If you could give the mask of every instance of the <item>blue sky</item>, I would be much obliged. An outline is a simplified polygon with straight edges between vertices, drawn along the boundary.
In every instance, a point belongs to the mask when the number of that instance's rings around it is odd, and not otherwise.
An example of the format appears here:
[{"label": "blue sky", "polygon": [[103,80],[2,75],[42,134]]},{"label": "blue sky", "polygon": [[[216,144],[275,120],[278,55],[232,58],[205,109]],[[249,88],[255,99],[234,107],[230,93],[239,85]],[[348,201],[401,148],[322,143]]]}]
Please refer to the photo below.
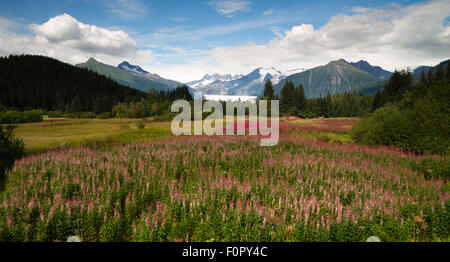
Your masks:
[{"label": "blue sky", "polygon": [[[362,58],[392,70],[399,67],[438,62],[443,57],[442,48],[449,47],[449,27],[448,23],[450,0],[414,1],[399,0],[391,1],[379,0],[365,1],[349,0],[327,1],[307,0],[299,1],[233,0],[203,0],[199,1],[151,0],[68,0],[18,1],[0,0],[0,44],[6,44],[0,51],[0,55],[11,53],[26,52],[46,54],[71,63],[79,63],[92,56],[106,63],[115,64],[123,60],[140,65],[148,70],[176,80],[185,81],[197,79],[206,73],[247,73],[258,66],[274,66],[281,69],[318,66],[333,58],[358,59]],[[385,43],[393,39],[403,44],[394,61],[389,61],[394,48],[400,48],[392,43]],[[425,39],[407,35],[413,30],[426,32],[427,27],[437,27],[424,35]],[[426,17],[435,19],[426,26],[417,28],[418,22]],[[417,60],[402,58],[411,55],[417,56]],[[371,46],[371,41],[379,42],[377,46]],[[355,42],[346,42],[353,38]],[[411,28],[404,23],[412,24]]]}]

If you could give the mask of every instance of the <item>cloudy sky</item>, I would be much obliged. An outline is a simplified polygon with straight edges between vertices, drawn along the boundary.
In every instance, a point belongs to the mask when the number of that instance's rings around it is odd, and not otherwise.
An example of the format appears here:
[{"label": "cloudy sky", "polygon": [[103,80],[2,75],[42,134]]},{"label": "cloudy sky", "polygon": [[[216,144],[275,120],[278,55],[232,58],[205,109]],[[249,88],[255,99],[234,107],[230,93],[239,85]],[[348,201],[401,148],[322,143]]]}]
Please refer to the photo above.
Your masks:
[{"label": "cloudy sky", "polygon": [[350,61],[364,60],[389,70],[426,65],[433,65],[450,57],[450,0],[413,1],[409,0],[373,0],[369,1],[349,0],[320,1],[314,0],[291,1],[245,0],[201,0],[197,1],[153,0],[0,0],[0,56],[23,53],[48,55],[73,64],[84,62],[91,57],[114,66],[125,60],[164,77],[184,82],[201,78],[205,73],[219,73],[246,74],[258,67],[275,67],[281,70],[315,67],[340,58]]}]

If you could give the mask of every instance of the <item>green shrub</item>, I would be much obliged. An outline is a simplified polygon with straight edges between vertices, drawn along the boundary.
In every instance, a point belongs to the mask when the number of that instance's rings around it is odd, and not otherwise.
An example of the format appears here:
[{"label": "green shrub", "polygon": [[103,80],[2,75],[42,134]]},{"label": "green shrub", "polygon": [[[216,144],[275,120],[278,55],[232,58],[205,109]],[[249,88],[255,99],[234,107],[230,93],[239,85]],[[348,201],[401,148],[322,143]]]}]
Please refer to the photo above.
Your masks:
[{"label": "green shrub", "polygon": [[174,120],[173,119],[176,115],[172,113],[165,113],[161,115],[157,115],[154,117],[154,121],[163,122],[170,121]]},{"label": "green shrub", "polygon": [[410,114],[400,109],[398,105],[391,104],[375,111],[371,116],[364,118],[356,125],[352,128],[352,136],[355,141],[359,143],[371,145],[380,145],[395,146],[407,149],[411,147],[411,139],[414,135],[415,129]]},{"label": "green shrub", "polygon": [[14,126],[8,126],[5,128],[0,125],[0,186],[1,186],[5,177],[6,172],[12,168],[16,159],[21,158],[24,154],[24,142],[20,139],[16,139],[13,134]]},{"label": "green shrub", "polygon": [[48,111],[47,114],[48,117],[51,118],[60,118],[64,117],[64,113],[60,111]]},{"label": "green shrub", "polygon": [[136,121],[136,127],[139,129],[144,129],[146,125],[146,121],[143,119],[141,120]]},{"label": "green shrub", "polygon": [[66,113],[65,116],[66,118],[79,119],[91,119],[95,118],[95,114],[91,112],[77,112],[75,113]]},{"label": "green shrub", "polygon": [[352,137],[358,143],[373,145],[386,145],[421,153],[427,152],[434,153],[447,153],[450,146],[449,132],[450,122],[450,109],[447,102],[450,98],[450,80],[438,82],[434,85],[425,88],[421,85],[417,85],[414,90],[405,94],[405,98],[399,104],[389,104],[384,107],[378,109],[370,116],[364,118],[356,125],[352,128]]},{"label": "green shrub", "polygon": [[97,118],[102,119],[108,119],[112,118],[112,114],[109,112],[105,113],[103,113],[99,115],[97,115]]},{"label": "green shrub", "polygon": [[0,112],[0,124],[9,124],[28,123],[39,122],[43,121],[43,111],[41,110],[34,110],[21,112],[19,111],[14,111],[10,110],[8,111]]}]

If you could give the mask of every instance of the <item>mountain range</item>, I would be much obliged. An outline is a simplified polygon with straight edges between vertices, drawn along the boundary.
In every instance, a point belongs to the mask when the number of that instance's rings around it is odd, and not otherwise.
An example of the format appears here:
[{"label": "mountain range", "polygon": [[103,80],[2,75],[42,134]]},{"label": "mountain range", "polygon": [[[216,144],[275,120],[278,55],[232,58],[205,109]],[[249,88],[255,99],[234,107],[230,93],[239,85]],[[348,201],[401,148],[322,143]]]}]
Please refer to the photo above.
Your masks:
[{"label": "mountain range", "polygon": [[[283,73],[276,69],[272,67],[270,68],[258,68],[254,70],[250,73],[244,76],[240,75],[233,76],[229,76],[230,79],[218,79],[211,82],[211,78],[201,85],[189,85],[194,82],[187,83],[189,86],[193,87],[196,91],[200,91],[204,94],[209,95],[223,95],[258,96],[262,94],[263,90],[264,83],[269,79],[275,84],[279,82],[286,77]],[[205,79],[206,75],[203,79]]]},{"label": "mountain range", "polygon": [[76,65],[77,67],[84,68],[91,70],[100,74],[109,77],[117,82],[122,85],[127,86],[146,92],[153,88],[159,91],[165,91],[174,90],[178,86],[182,86],[183,84],[179,82],[172,80],[165,79],[156,74],[152,74],[144,70],[138,66],[132,65],[125,61],[120,64],[116,67],[102,63],[98,61],[91,57],[87,62],[80,64]]},{"label": "mountain range", "polygon": [[294,74],[289,76],[274,87],[275,93],[279,95],[283,86],[286,81],[292,81],[296,87],[301,83],[302,83],[307,98],[316,98],[329,93],[332,95],[334,94],[354,91],[363,86],[379,81],[388,77],[391,73],[382,69],[379,67],[374,67],[364,61],[360,61],[356,63],[350,63],[343,59],[340,60],[332,61],[325,65],[313,68],[300,73]]},{"label": "mountain range", "polygon": [[[206,95],[260,96],[263,92],[265,82],[270,79],[274,85],[274,91],[278,96],[286,81],[292,81],[296,87],[302,83],[307,98],[316,98],[322,95],[350,92],[356,92],[364,94],[374,94],[378,89],[382,88],[393,73],[378,66],[374,66],[363,60],[356,62],[351,62],[341,59],[310,69],[291,69],[283,72],[273,67],[266,68],[260,67],[245,75],[238,74],[234,75],[228,74],[207,74],[201,79],[185,83],[189,87],[191,92],[199,91]],[[184,84],[173,80],[165,79],[158,75],[149,72],[136,65],[133,65],[126,61],[123,62],[116,67],[99,62],[91,57],[86,63],[78,64],[77,67],[86,68],[111,78],[120,84],[146,92],[152,88],[165,91],[173,90]],[[417,80],[421,71],[433,68],[428,66],[420,66],[413,71],[414,79]]]},{"label": "mountain range", "polygon": [[279,94],[286,80],[293,81],[296,86],[302,83],[305,89],[305,93],[308,98],[318,97],[322,94],[326,95],[329,91],[332,94],[354,91],[358,90],[362,87],[370,84],[389,79],[392,73],[383,69],[378,66],[373,66],[363,60],[354,63],[350,63],[342,59],[341,60],[333,61],[326,65],[307,70],[305,69],[294,69],[283,72],[272,67],[268,68],[258,68],[247,75],[242,76],[220,75],[206,75],[201,80],[185,83],[189,86],[208,95],[237,95],[258,96],[262,94],[265,82],[270,79],[274,85],[276,94]]}]

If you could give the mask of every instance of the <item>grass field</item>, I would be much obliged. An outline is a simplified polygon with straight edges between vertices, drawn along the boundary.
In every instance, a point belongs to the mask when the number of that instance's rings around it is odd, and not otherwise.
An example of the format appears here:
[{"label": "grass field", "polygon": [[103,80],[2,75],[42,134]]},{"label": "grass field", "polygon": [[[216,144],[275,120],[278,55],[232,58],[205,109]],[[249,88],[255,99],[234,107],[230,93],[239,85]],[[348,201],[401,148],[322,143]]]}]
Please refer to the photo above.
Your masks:
[{"label": "grass field", "polygon": [[[43,123],[20,125],[16,131],[18,136],[23,137],[28,151],[36,153],[19,161],[8,175],[7,186],[0,196],[0,240],[13,241],[64,241],[68,236],[77,235],[84,241],[363,241],[375,234],[383,241],[450,241],[450,192],[448,156],[418,155],[386,147],[371,147],[355,145],[348,134],[356,119],[324,119],[304,120],[296,118],[282,118],[280,143],[274,147],[259,147],[259,137],[239,136],[205,136],[175,137],[170,134],[170,123],[148,122],[146,129],[138,130],[132,120],[47,120]],[[94,140],[105,141],[105,147],[92,145]]]},{"label": "grass field", "polygon": [[138,129],[135,124],[137,120],[133,119],[73,119],[57,118],[53,119],[45,118],[43,123],[19,124],[15,131],[16,136],[23,139],[25,144],[27,153],[32,154],[41,152],[60,147],[71,147],[85,145],[97,141],[114,141],[120,143],[145,142],[159,139],[171,134],[170,129],[170,122],[154,122],[147,119],[146,129]]}]

